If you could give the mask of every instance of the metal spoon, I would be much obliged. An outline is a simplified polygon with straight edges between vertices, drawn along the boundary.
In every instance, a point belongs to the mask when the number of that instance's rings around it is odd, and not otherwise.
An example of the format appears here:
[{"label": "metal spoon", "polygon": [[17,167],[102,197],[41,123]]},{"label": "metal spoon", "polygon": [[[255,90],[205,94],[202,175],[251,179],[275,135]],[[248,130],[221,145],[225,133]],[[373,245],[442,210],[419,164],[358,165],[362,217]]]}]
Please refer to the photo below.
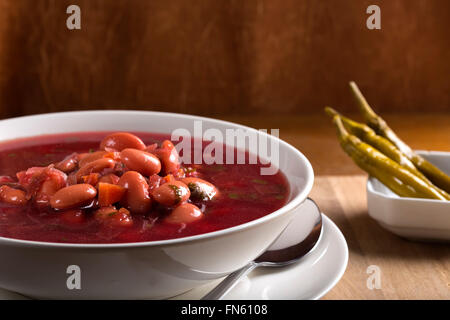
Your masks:
[{"label": "metal spoon", "polygon": [[221,300],[238,282],[242,277],[248,274],[254,269],[258,267],[281,267],[289,265],[299,261],[314,248],[320,236],[322,227],[322,219],[320,209],[312,199],[308,198],[297,210],[293,219],[286,228],[268,249],[260,256],[242,268],[230,274],[210,292],[204,296],[201,300]]}]

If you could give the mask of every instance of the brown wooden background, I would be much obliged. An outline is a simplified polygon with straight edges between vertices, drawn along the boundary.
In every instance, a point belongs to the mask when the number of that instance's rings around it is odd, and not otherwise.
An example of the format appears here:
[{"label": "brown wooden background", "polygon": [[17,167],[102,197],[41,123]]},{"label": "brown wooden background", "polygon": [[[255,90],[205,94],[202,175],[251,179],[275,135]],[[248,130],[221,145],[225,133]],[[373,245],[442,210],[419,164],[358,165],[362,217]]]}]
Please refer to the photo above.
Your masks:
[{"label": "brown wooden background", "polygon": [[[346,83],[355,79],[375,107],[381,111],[450,111],[450,43],[449,38],[450,0],[280,0],[171,0],[165,1],[133,0],[0,0],[0,117],[64,110],[121,107],[182,112],[209,115],[234,114],[287,114],[320,111],[326,103],[344,109],[355,110]],[[82,12],[82,30],[70,31],[65,26],[67,7],[71,4],[79,4]],[[368,30],[365,25],[367,5],[379,4],[382,12],[382,30]]]}]

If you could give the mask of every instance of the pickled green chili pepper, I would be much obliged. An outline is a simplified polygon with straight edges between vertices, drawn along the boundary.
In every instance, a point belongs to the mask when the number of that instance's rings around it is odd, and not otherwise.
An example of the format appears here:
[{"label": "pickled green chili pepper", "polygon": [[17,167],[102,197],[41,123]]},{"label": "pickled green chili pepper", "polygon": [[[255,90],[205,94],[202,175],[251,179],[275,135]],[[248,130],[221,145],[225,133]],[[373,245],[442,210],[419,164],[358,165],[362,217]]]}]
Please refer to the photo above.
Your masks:
[{"label": "pickled green chili pepper", "polygon": [[327,114],[333,117],[338,114],[346,130],[357,137],[364,142],[368,144],[399,164],[418,177],[442,195],[445,199],[450,200],[450,195],[446,192],[437,187],[423,175],[405,155],[393,145],[390,141],[383,137],[376,134],[375,131],[365,124],[359,123],[343,116],[333,109],[326,106],[325,110]]},{"label": "pickled green chili pepper", "polygon": [[407,144],[403,142],[387,124],[384,119],[377,115],[369,105],[357,86],[355,82],[350,82],[350,85],[352,92],[367,123],[377,134],[382,136],[394,144],[430,181],[435,185],[450,194],[450,176],[449,176],[424,158],[414,152]]},{"label": "pickled green chili pepper", "polygon": [[367,172],[372,176],[376,178],[394,192],[400,196],[407,197],[436,199],[441,200],[446,200],[444,196],[434,189],[429,187],[427,183],[412,173],[402,166],[372,147],[368,144],[363,142],[357,137],[349,133],[345,128],[339,115],[334,115],[333,121],[337,128],[339,140],[343,149],[354,161],[359,167]]}]

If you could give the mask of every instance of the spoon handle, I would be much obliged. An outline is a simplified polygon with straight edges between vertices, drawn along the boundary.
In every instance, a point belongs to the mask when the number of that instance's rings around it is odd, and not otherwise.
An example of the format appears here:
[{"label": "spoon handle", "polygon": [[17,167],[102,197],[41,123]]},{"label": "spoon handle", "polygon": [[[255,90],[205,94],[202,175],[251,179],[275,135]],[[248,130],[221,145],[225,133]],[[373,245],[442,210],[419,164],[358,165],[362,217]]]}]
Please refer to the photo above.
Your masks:
[{"label": "spoon handle", "polygon": [[251,262],[239,270],[238,270],[230,274],[210,292],[204,296],[201,300],[221,300],[239,281],[243,277],[251,272],[255,268],[259,265],[255,262]]}]

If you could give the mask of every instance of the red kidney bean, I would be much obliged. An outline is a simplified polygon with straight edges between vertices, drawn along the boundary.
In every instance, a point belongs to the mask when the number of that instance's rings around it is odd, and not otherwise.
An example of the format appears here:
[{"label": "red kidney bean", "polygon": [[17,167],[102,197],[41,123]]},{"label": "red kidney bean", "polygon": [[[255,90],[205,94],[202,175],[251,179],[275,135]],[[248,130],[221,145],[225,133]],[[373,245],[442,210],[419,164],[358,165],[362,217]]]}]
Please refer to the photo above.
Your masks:
[{"label": "red kidney bean", "polygon": [[0,184],[14,183],[15,181],[12,177],[8,176],[6,176],[2,175],[1,177],[0,175]]},{"label": "red kidney bean", "polygon": [[180,181],[171,181],[173,182],[168,182],[153,190],[152,193],[154,200],[163,205],[167,206],[171,206],[179,204],[188,200],[190,196],[190,191],[187,185]]},{"label": "red kidney bean", "polygon": [[27,191],[28,196],[33,199],[36,204],[40,206],[44,206],[48,205],[50,197],[57,191],[67,185],[67,175],[63,172],[52,167],[33,167],[17,173],[17,175],[19,182]]},{"label": "red kidney bean", "polygon": [[21,190],[26,191],[24,187],[24,185],[23,187],[20,183],[13,181],[15,180],[11,181],[13,182],[1,181],[1,177],[0,179],[0,185],[6,185],[12,188]]},{"label": "red kidney bean", "polygon": [[23,205],[27,203],[26,193],[24,191],[17,189],[12,188],[6,185],[2,185],[1,187],[0,185],[0,202],[16,205]]},{"label": "red kidney bean", "polygon": [[61,161],[55,164],[55,168],[63,172],[68,173],[69,173],[76,169],[78,162],[79,155],[76,153],[74,153],[66,157]]},{"label": "red kidney bean", "polygon": [[184,224],[199,220],[204,216],[200,209],[196,206],[187,202],[176,207],[164,220],[169,223],[178,224]]},{"label": "red kidney bean", "polygon": [[70,186],[66,187],[59,190],[50,198],[50,205],[55,209],[62,210],[75,208],[80,207],[86,204],[90,201],[96,197],[97,191],[94,187],[88,184],[77,184]]},{"label": "red kidney bean", "polygon": [[124,208],[120,208],[117,213],[112,216],[112,223],[117,226],[128,227],[132,225],[133,224],[133,220],[129,210],[128,212],[128,210]]},{"label": "red kidney bean", "polygon": [[124,132],[114,133],[109,135],[102,140],[100,145],[100,149],[110,151],[121,151],[126,148],[131,148],[141,150],[145,150],[146,147],[142,140],[136,136],[132,134]]},{"label": "red kidney bean", "polygon": [[99,181],[100,177],[100,174],[98,173],[90,173],[89,175],[83,176],[82,177],[82,182],[88,184],[93,185],[91,186],[96,186]]},{"label": "red kidney bean", "polygon": [[99,220],[103,220],[108,218],[109,215],[112,215],[117,212],[117,211],[116,207],[112,206],[106,206],[98,208],[100,209],[95,210],[93,214],[95,219]]},{"label": "red kidney bean", "polygon": [[161,148],[156,149],[154,152],[158,157],[161,161],[162,166],[163,170],[166,174],[174,173],[180,168],[180,164],[179,155],[172,142],[168,140],[166,140],[162,143]]},{"label": "red kidney bean", "polygon": [[38,177],[48,168],[46,167],[31,167],[24,171],[17,172],[16,175],[18,179],[18,182],[23,186],[28,189],[30,186],[36,179]]},{"label": "red kidney bean", "polygon": [[154,153],[158,147],[157,143],[152,143],[154,144],[147,145],[145,151],[150,153]]},{"label": "red kidney bean", "polygon": [[51,197],[59,190],[64,187],[65,187],[65,184],[61,184],[58,180],[54,179],[51,179],[47,180],[42,183],[40,188],[36,193],[34,197],[34,202],[39,206],[47,206],[49,203]]},{"label": "red kidney bean", "polygon": [[70,225],[75,225],[82,224],[85,220],[85,215],[82,210],[78,209],[74,209],[70,210],[64,211],[60,213],[60,219]]},{"label": "red kidney bean", "polygon": [[151,191],[157,188],[163,183],[164,180],[165,179],[160,176],[156,174],[154,175],[153,175],[148,178],[149,190]]},{"label": "red kidney bean", "polygon": [[77,184],[77,179],[76,172],[73,172],[69,174],[67,178],[67,183],[68,185],[72,185]]},{"label": "red kidney bean", "polygon": [[102,158],[97,160],[96,160],[87,164],[79,169],[77,173],[76,172],[77,181],[81,181],[83,176],[88,175],[91,173],[98,173],[105,169],[110,168],[114,168],[114,167],[116,163],[113,159],[107,158]]},{"label": "red kidney bean", "polygon": [[109,206],[105,207],[101,207],[94,212],[94,216],[96,220],[102,223],[108,223],[112,225],[117,226],[127,227],[132,225],[133,221],[130,213],[127,209],[123,208],[118,210],[113,206]]},{"label": "red kidney bean", "polygon": [[106,155],[109,153],[105,151],[95,151],[97,152],[87,153],[79,155],[79,166],[80,168],[86,165],[91,162],[101,159]]},{"label": "red kidney bean", "polygon": [[144,177],[139,173],[135,171],[126,171],[121,177],[118,184],[128,190],[127,191],[121,201],[121,204],[129,209],[133,213],[145,213],[149,211],[151,207],[152,201],[149,194],[149,187]]},{"label": "red kidney bean", "polygon": [[131,170],[136,171],[146,176],[150,176],[154,174],[158,174],[161,169],[161,165],[160,161],[157,156],[147,152],[135,149],[127,148],[122,150],[120,154],[121,161],[124,163],[127,168]]},{"label": "red kidney bean", "polygon": [[217,196],[218,192],[217,188],[209,182],[199,178],[190,177],[181,179],[182,182],[186,184],[189,188],[191,193],[191,197],[195,199],[202,200],[211,200]]}]

